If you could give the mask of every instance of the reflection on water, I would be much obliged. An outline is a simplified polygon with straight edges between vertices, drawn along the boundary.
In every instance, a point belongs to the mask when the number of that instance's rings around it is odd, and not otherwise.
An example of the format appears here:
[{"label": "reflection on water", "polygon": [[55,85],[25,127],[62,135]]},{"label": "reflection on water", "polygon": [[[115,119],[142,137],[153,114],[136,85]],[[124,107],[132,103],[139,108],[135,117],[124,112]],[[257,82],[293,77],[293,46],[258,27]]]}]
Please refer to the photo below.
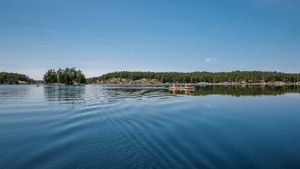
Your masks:
[{"label": "reflection on water", "polygon": [[21,99],[25,99],[30,91],[31,87],[29,86],[20,87],[16,87],[16,85],[0,85],[0,103],[2,102],[9,101],[13,101]]},{"label": "reflection on water", "polygon": [[84,100],[85,90],[85,86],[75,86],[57,85],[46,85],[42,88],[44,88],[44,95],[46,100],[49,101],[56,101],[65,103],[70,104],[76,104],[80,103]]},{"label": "reflection on water", "polygon": [[207,168],[246,168],[279,169],[283,168],[298,169],[300,165],[300,112],[300,94],[298,86],[283,86],[279,87],[269,86],[197,86],[194,91],[189,91],[187,94],[169,91],[168,86],[109,86],[97,85],[75,86],[43,86],[39,87],[27,85],[0,86],[0,169],[14,169],[18,168],[41,169],[61,168],[66,169],[83,168],[100,169],[122,169],[126,168],[135,169],[145,168],[182,169]]},{"label": "reflection on water", "polygon": [[[111,85],[101,86],[97,85],[77,86],[53,85],[45,85],[43,88],[44,96],[47,101],[53,101],[58,102],[64,104],[78,104],[82,103],[87,100],[92,100],[92,101],[104,104],[105,103],[113,103],[126,100],[132,99],[136,100],[151,99],[151,98],[158,99],[166,99],[179,96],[186,95],[196,96],[219,95],[242,96],[260,96],[267,95],[271,96],[280,95],[287,93],[300,93],[300,87],[298,86],[231,86],[221,86],[217,85],[205,86],[195,86],[195,89],[191,90],[185,90],[177,91],[173,90],[169,91],[167,86],[145,86],[123,85],[118,86],[114,85],[110,86]],[[13,92],[13,96],[23,94],[29,89],[24,89],[19,89]],[[9,89],[6,93],[10,93]]]},{"label": "reflection on water", "polygon": [[174,95],[178,94],[185,95],[199,96],[214,95],[219,95],[242,96],[260,96],[267,95],[271,96],[280,95],[287,93],[300,93],[300,86],[295,86],[291,85],[287,86],[271,86],[263,85],[241,86],[242,85],[233,86],[210,85],[208,86],[197,86],[192,90],[169,90],[166,88],[160,89],[150,88],[128,88],[127,86],[123,87],[115,87],[111,88],[107,87],[108,92],[109,91],[111,90],[110,94],[114,95],[116,93],[120,94],[121,92],[126,93],[126,95],[137,95],[141,96],[146,95],[150,96],[153,95],[164,96],[168,95],[169,96],[173,94]]},{"label": "reflection on water", "polygon": [[221,95],[242,96],[254,96],[271,95],[269,96],[276,95],[281,95],[287,93],[300,93],[300,86],[291,86],[293,85],[287,86],[272,86],[262,85],[242,86],[226,86],[216,85],[213,85],[209,86],[196,86],[196,90],[191,92],[191,94],[195,96],[214,95]]}]

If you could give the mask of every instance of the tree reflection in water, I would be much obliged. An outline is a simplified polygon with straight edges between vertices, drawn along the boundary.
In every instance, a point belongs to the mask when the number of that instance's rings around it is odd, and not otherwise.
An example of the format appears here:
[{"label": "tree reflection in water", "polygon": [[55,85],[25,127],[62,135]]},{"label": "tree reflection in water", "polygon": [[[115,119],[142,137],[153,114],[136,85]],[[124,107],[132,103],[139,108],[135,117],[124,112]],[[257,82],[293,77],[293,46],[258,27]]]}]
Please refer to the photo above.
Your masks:
[{"label": "tree reflection in water", "polygon": [[115,88],[109,89],[119,93],[124,92],[130,95],[131,94],[136,94],[140,92],[141,94],[156,92],[156,93],[175,94],[189,95],[196,96],[217,95],[243,96],[257,96],[268,95],[272,96],[276,95],[280,95],[288,93],[300,93],[300,86],[289,85],[283,86],[258,85],[243,86],[239,85],[232,86],[226,85],[209,85],[205,86],[195,86],[195,89],[191,90],[178,90],[158,89],[142,89]]},{"label": "tree reflection in water", "polygon": [[66,104],[77,104],[82,102],[83,101],[84,101],[85,90],[85,86],[84,85],[80,86],[64,85],[45,85],[44,88],[44,93],[45,99],[49,101],[53,101],[60,102]]}]

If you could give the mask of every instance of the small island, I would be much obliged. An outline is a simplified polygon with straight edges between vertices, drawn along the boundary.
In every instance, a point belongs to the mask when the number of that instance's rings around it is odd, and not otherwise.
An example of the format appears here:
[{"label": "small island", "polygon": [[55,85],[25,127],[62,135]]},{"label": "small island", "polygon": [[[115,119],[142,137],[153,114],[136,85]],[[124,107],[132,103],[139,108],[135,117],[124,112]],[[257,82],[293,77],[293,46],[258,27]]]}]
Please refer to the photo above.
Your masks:
[{"label": "small island", "polygon": [[83,74],[81,70],[75,70],[77,69],[73,67],[73,68],[58,69],[57,72],[55,69],[51,69],[46,72],[43,78],[45,84],[58,84],[75,85],[84,84],[86,83],[86,79],[84,74]]}]

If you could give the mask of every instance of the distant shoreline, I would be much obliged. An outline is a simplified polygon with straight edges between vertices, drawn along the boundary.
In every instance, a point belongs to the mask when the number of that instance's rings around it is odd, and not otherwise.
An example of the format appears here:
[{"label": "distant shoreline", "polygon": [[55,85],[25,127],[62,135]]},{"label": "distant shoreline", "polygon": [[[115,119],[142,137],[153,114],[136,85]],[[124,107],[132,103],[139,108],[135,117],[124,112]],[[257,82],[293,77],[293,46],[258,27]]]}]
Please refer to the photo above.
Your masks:
[{"label": "distant shoreline", "polygon": [[182,84],[187,83],[191,85],[284,85],[293,84],[298,85],[300,82],[300,73],[287,73],[279,72],[257,71],[243,71],[221,72],[146,72],[122,71],[120,72],[114,72],[105,74],[101,76],[87,79],[87,83],[106,84],[165,84],[180,83]]},{"label": "distant shoreline", "polygon": [[[175,83],[179,86],[185,86],[183,85],[193,86],[254,86],[258,85],[262,86],[266,85],[273,86],[280,86],[295,85],[296,86],[300,85],[299,81],[298,83],[229,83],[223,82],[221,83]],[[59,86],[75,86],[94,85],[113,85],[120,86],[133,85],[131,86],[137,85],[156,86],[162,85],[163,86],[169,86],[173,84],[171,83],[154,83],[156,84],[148,83],[124,83],[120,84],[116,83],[96,83],[78,84],[53,84],[39,83],[39,85]],[[23,83],[21,84],[10,84],[2,83],[4,84],[0,84],[1,85],[38,85],[36,84]]]},{"label": "distant shoreline", "polygon": [[57,71],[54,69],[49,69],[45,74],[43,80],[38,80],[36,81],[23,74],[4,72],[0,72],[0,84],[50,84],[61,85],[65,84],[69,85],[90,84],[96,84],[119,85],[123,84],[126,85],[135,85],[139,84],[144,85],[169,85],[176,83],[179,85],[221,85],[225,86],[242,85],[271,85],[275,86],[294,85],[300,85],[300,73],[286,73],[282,72],[260,71],[243,71],[221,72],[150,72],[145,72],[125,71],[108,73],[98,77],[86,78],[85,77],[81,70],[77,70],[73,66],[73,68],[58,69]]},{"label": "distant shoreline", "polygon": [[[300,82],[292,83],[279,82],[261,83],[245,83],[229,82],[213,83],[202,82],[198,83],[175,83],[179,86],[187,85],[190,86],[211,86],[215,85],[224,86],[250,86],[259,85],[264,86],[262,85],[278,86],[295,85],[300,85]],[[172,83],[91,83],[89,84],[96,85],[120,85],[118,86],[127,85],[162,85],[166,86],[174,84]]]},{"label": "distant shoreline", "polygon": [[[181,86],[187,85],[188,86],[247,86],[264,85],[277,86],[296,85],[300,85],[300,82],[287,82],[275,81],[277,82],[259,83],[251,83],[227,82],[211,83],[207,82],[191,83],[176,83],[176,85]],[[128,83],[96,83],[76,84],[72,84],[54,83],[50,84],[44,83],[40,81],[39,83],[33,83],[35,84],[29,83],[24,83],[26,82],[20,83],[12,83],[14,84],[4,83],[0,84],[1,85],[40,85],[59,86],[73,86],[92,85],[116,85],[120,86],[131,85],[151,85],[156,86],[154,85],[160,86],[158,85],[169,86],[173,84],[174,83],[167,83],[169,82],[163,83],[147,83],[149,82],[141,83],[130,82]]]}]

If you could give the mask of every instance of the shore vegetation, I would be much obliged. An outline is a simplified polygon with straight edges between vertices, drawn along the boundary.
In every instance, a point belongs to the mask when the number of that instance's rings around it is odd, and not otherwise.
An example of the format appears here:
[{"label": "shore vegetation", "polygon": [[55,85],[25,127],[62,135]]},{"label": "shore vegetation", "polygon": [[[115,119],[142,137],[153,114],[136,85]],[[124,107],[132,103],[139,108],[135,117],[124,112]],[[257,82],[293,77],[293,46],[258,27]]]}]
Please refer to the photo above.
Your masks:
[{"label": "shore vegetation", "polygon": [[0,72],[0,84],[32,84],[36,82],[32,79],[31,79],[27,76],[23,74],[14,73],[6,72]]},{"label": "shore vegetation", "polygon": [[77,84],[84,84],[86,83],[86,79],[84,74],[83,74],[81,70],[75,70],[77,69],[73,67],[73,68],[58,69],[57,71],[54,69],[49,69],[45,74],[43,79],[45,84],[56,84],[54,83],[61,84],[66,84],[70,85]]},{"label": "shore vegetation", "polygon": [[148,81],[154,80],[160,83],[171,83],[175,82],[180,83],[222,83],[226,82],[233,83],[270,83],[274,82],[293,83],[300,83],[300,73],[288,73],[268,71],[243,71],[221,72],[136,72],[122,71],[118,72],[108,73],[101,76],[88,79],[89,83],[109,83],[113,79],[119,79],[123,81],[125,80],[135,81],[145,79]]}]

